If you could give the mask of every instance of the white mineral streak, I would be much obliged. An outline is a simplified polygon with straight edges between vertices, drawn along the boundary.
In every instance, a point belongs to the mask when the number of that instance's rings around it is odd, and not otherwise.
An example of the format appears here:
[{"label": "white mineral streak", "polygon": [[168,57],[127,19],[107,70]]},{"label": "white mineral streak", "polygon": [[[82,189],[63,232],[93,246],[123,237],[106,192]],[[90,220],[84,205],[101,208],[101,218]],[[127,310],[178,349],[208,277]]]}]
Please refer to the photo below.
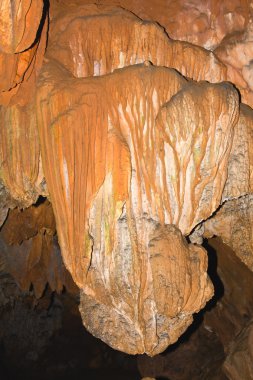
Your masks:
[{"label": "white mineral streak", "polygon": [[86,71],[85,60],[82,45],[82,38],[81,34],[76,35],[78,36],[73,36],[69,43],[70,48],[71,50],[74,67],[73,71],[75,76],[78,78],[81,78],[86,76]]},{"label": "white mineral streak", "polygon": [[67,163],[65,157],[63,160],[63,174],[65,187],[66,195],[67,200],[70,202],[69,184],[69,179]]}]

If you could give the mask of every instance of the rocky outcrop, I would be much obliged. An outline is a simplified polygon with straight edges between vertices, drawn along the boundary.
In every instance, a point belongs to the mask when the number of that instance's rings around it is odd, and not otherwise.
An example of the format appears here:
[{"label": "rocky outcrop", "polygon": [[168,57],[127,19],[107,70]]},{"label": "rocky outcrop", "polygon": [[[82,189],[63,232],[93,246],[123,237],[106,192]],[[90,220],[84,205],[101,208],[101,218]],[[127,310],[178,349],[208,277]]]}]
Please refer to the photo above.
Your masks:
[{"label": "rocky outcrop", "polygon": [[36,78],[43,59],[46,46],[48,23],[48,1],[30,1],[24,0],[18,1],[0,0],[0,30],[1,34],[0,51],[0,119],[1,126],[0,133],[0,177],[5,189],[0,194],[2,214],[8,209],[18,205],[27,207],[36,202],[39,194],[46,195],[43,186],[43,178],[37,129],[36,124],[36,115],[33,102],[35,91]]},{"label": "rocky outcrop", "polygon": [[[87,282],[81,294],[80,312],[85,326],[94,335],[100,338],[114,348],[132,354],[145,352],[152,356],[162,351],[170,344],[174,343],[192,321],[192,314],[200,309],[206,301],[212,294],[212,288],[206,274],[207,264],[205,252],[202,248],[191,245],[187,246],[180,233],[173,227],[162,227],[147,220],[144,225],[143,221],[137,228],[138,240],[132,243],[137,247],[130,247],[131,231],[127,231],[128,221],[126,215],[122,215],[115,227],[116,233],[114,246],[112,252],[106,252],[98,246],[105,243],[97,240],[97,234],[95,235],[91,264],[87,277]],[[146,233],[140,232],[146,229]],[[104,268],[109,268],[105,272]]]}]

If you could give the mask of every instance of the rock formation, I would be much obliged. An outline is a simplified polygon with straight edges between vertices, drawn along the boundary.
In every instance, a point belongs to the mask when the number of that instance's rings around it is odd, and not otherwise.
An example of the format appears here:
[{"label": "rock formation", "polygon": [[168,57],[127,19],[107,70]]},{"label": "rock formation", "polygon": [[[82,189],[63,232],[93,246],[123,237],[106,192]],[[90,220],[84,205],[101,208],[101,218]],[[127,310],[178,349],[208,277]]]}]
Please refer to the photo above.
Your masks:
[{"label": "rock formation", "polygon": [[34,88],[36,75],[41,65],[46,45],[47,31],[48,22],[47,21],[47,12],[46,1],[24,0],[17,1],[5,0],[1,0],[0,5],[1,18],[0,25],[1,38],[0,49],[0,77],[1,81],[0,90],[0,104],[8,104],[19,101],[22,104],[26,103]]},{"label": "rock formation", "polygon": [[52,291],[56,291],[61,292],[64,287],[74,292],[75,288],[69,273],[64,266],[55,234],[55,221],[51,205],[48,201],[45,201],[38,205],[32,206],[24,210],[15,209],[9,211],[8,219],[2,228],[0,234],[0,255],[1,269],[12,275],[21,289],[26,292],[33,286],[35,297],[40,298],[48,283]]},{"label": "rock formation", "polygon": [[[143,20],[127,10],[111,5],[85,5],[80,1],[52,1],[48,27],[48,2],[23,1],[17,2],[1,1],[0,8],[3,16],[0,25],[0,30],[9,29],[0,46],[2,63],[0,97],[0,186],[1,258],[3,264],[26,291],[32,282],[37,297],[41,296],[48,281],[53,290],[61,291],[70,281],[60,258],[55,236],[57,231],[62,258],[81,294],[80,313],[87,329],[114,348],[133,354],[146,352],[150,356],[157,354],[176,341],[192,322],[192,315],[200,310],[212,296],[213,288],[207,273],[207,257],[204,248],[198,245],[203,237],[220,236],[249,268],[253,269],[252,224],[253,155],[252,151],[253,121],[252,109],[240,103],[240,92],[228,80],[238,86],[243,100],[252,106],[251,50],[251,23],[246,11],[248,3],[234,8],[241,17],[233,19],[229,12],[212,8],[211,16],[223,11],[222,26],[215,37],[204,13],[196,17],[200,31],[203,26],[203,35],[195,40],[190,36],[187,40],[214,49],[216,53],[184,41],[172,40],[157,23]],[[40,196],[47,197],[53,206],[47,201],[37,207],[33,206]],[[221,42],[222,37],[235,30],[240,30],[234,39],[228,36]],[[245,59],[236,59],[237,52],[244,52]],[[236,236],[245,235],[244,245]],[[17,260],[22,250],[27,253]],[[193,243],[187,244],[188,235]],[[209,6],[203,1],[203,9]]]},{"label": "rock formation", "polygon": [[252,62],[253,50],[253,18],[251,18],[247,26],[243,31],[235,33],[226,37],[215,50],[215,52],[222,62],[226,64],[227,68],[227,79],[232,82],[236,84],[241,93],[243,102],[248,104],[253,108],[253,93],[252,95],[253,88]]}]

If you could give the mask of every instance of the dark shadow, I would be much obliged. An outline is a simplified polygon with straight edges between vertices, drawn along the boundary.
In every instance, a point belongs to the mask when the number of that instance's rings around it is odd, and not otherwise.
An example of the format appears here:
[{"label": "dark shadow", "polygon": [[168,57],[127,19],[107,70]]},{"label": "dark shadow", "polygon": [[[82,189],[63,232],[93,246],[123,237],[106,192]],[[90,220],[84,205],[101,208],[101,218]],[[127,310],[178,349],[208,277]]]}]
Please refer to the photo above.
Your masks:
[{"label": "dark shadow", "polygon": [[[41,299],[36,300],[31,298],[31,296],[24,296],[24,303],[19,302],[21,313],[24,308],[29,307],[30,313],[34,315],[36,320],[36,315],[40,315],[40,326],[46,331],[44,324],[50,328],[51,324],[50,319],[54,323],[60,323],[59,328],[55,329],[53,335],[49,338],[41,351],[38,351],[38,355],[36,359],[30,359],[27,355],[27,351],[21,351],[15,347],[23,347],[23,333],[16,340],[14,349],[7,345],[8,350],[3,351],[5,340],[0,341],[0,380],[67,380],[71,379],[78,380],[82,380],[86,379],[93,380],[140,380],[140,376],[137,369],[136,357],[114,350],[98,339],[94,337],[86,331],[83,325],[76,300],[76,297],[65,291],[63,294],[50,293],[48,290]],[[37,343],[42,339],[40,335],[32,333],[33,338],[32,345],[27,349],[36,352]],[[35,325],[36,329],[39,325]]]},{"label": "dark shadow", "polygon": [[44,2],[42,14],[41,20],[37,31],[35,39],[32,45],[28,48],[25,50],[28,50],[32,48],[39,42],[41,35],[46,19],[47,16],[49,12],[49,9],[50,5],[49,0],[44,0]]},{"label": "dark shadow", "polygon": [[4,362],[5,353],[4,346],[1,342],[0,345],[0,379],[3,380],[11,380],[7,373],[7,370],[5,365]]},{"label": "dark shadow", "polygon": [[33,204],[34,207],[38,207],[44,203],[47,199],[47,198],[40,195],[37,200],[35,204]]},{"label": "dark shadow", "polygon": [[213,284],[214,288],[214,294],[213,298],[209,301],[204,309],[205,311],[210,310],[215,307],[218,301],[223,297],[224,293],[224,286],[217,272],[218,263],[218,259],[216,250],[211,246],[208,244],[208,240],[204,238],[203,246],[207,252],[208,256],[208,274]]}]

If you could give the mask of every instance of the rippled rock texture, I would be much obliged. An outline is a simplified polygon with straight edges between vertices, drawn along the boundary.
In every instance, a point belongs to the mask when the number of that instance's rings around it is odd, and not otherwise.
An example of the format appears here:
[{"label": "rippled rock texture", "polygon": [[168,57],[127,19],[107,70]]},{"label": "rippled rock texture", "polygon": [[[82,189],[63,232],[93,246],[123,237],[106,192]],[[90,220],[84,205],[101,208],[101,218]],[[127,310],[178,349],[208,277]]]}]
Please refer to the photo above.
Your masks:
[{"label": "rippled rock texture", "polygon": [[[252,222],[249,207],[245,212],[241,203],[247,198],[250,203],[252,188],[252,141],[253,120],[251,108],[240,103],[240,94],[233,85],[224,81],[229,80],[238,85],[243,99],[250,104],[251,76],[246,58],[238,67],[238,76],[230,74],[231,42],[216,48],[216,53],[184,41],[172,40],[157,23],[143,20],[127,10],[111,5],[86,5],[82,2],[52,1],[49,16],[47,2],[1,1],[0,6],[3,16],[0,30],[9,29],[0,46],[3,59],[0,118],[0,180],[2,259],[8,270],[26,290],[32,282],[37,298],[42,294],[48,281],[53,290],[59,291],[69,283],[68,275],[62,264],[56,240],[56,229],[64,264],[81,292],[80,314],[87,329],[114,348],[133,354],[146,352],[150,356],[157,354],[176,341],[192,322],[192,315],[200,310],[213,295],[213,287],[207,273],[207,254],[199,244],[205,236],[218,235],[235,249],[238,256],[250,267],[252,258]],[[219,36],[207,35],[195,42],[206,47],[208,37],[215,48],[225,35],[234,30],[248,28],[239,43],[247,58],[251,54],[251,24],[247,15],[248,3],[234,8],[242,19],[222,15]],[[247,254],[234,237],[239,218],[244,219],[248,248]],[[203,2],[203,14],[197,25],[203,25],[209,5]],[[48,197],[51,203],[47,201],[37,207],[33,206],[40,196]],[[232,218],[227,231],[220,227],[227,218]],[[18,263],[15,259],[23,249],[26,253]],[[237,81],[240,75],[244,75],[245,87]],[[224,11],[214,7],[212,15]]]}]

